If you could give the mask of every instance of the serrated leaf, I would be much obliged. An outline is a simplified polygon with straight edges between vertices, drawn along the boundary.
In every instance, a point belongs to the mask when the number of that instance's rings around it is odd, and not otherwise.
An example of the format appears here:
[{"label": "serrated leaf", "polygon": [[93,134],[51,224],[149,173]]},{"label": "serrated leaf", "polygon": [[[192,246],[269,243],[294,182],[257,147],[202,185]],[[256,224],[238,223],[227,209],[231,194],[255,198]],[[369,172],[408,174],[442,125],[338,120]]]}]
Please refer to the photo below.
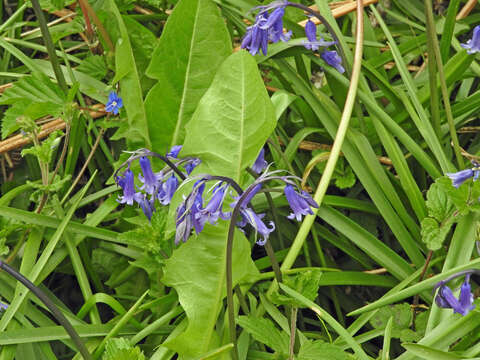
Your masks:
[{"label": "serrated leaf", "polygon": [[137,347],[131,346],[128,340],[124,338],[112,338],[107,341],[104,353],[101,360],[145,360],[145,357],[142,351]]},{"label": "serrated leaf", "polygon": [[289,347],[289,335],[286,333],[278,329],[270,319],[264,317],[262,318],[257,318],[253,316],[239,316],[237,320],[238,324],[248,332],[255,339],[259,342],[266,345],[276,352],[282,354],[287,354]]},{"label": "serrated leaf", "polygon": [[336,360],[354,360],[357,358],[355,356],[346,352],[342,350],[342,348],[333,344],[327,343],[323,341],[312,341],[306,340],[302,345],[296,358],[298,360],[317,360],[321,359]]},{"label": "serrated leaf", "polygon": [[92,55],[84,59],[80,65],[76,69],[81,72],[89,75],[96,79],[101,80],[106,76],[107,72],[107,65],[105,60],[103,56],[97,55]]},{"label": "serrated leaf", "polygon": [[11,105],[18,101],[29,100],[33,102],[49,102],[57,104],[63,104],[64,98],[65,98],[63,93],[57,84],[53,83],[47,76],[41,73],[35,73],[30,76],[26,76],[15,82],[13,86],[7,89],[0,98],[0,105]]},{"label": "serrated leaf", "polygon": [[145,104],[149,129],[154,150],[162,153],[174,145],[181,144],[185,136],[185,126],[191,118],[200,99],[209,87],[218,68],[232,51],[230,37],[224,21],[216,4],[210,0],[181,0],[174,9],[168,19],[157,47],[153,53],[151,62],[147,70],[147,75],[159,81],[151,90],[146,97]]},{"label": "serrated leaf", "polygon": [[422,241],[427,245],[428,249],[434,251],[440,249],[454,222],[453,218],[445,222],[441,226],[434,218],[427,217],[422,220],[421,225],[421,229]]},{"label": "serrated leaf", "polygon": [[[319,269],[310,270],[304,271],[294,276],[284,277],[284,284],[288,286],[304,296],[311,301],[315,300],[318,295],[318,290],[322,273]],[[303,307],[303,305],[299,302],[293,298],[287,295],[282,294],[277,291],[271,295],[272,302],[278,305],[288,305],[298,307]]]},{"label": "serrated leaf", "polygon": [[429,216],[435,218],[439,222],[443,221],[452,213],[454,209],[454,205],[449,198],[444,186],[441,185],[442,180],[438,180],[438,182],[432,184],[427,192],[427,197],[426,204],[428,211]]}]

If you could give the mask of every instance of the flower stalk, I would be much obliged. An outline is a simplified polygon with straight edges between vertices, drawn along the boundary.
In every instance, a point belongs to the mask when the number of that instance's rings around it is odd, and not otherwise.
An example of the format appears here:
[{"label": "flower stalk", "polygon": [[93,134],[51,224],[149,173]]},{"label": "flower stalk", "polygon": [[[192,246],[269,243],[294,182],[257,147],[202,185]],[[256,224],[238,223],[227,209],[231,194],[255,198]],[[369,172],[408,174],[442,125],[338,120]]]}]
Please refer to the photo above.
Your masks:
[{"label": "flower stalk", "polygon": [[[345,138],[355,101],[359,81],[363,51],[363,0],[357,0],[357,12],[356,45],[351,78],[346,100],[337,132],[331,152],[326,165],[325,169],[313,198],[320,207],[331,179]],[[281,269],[283,271],[290,269],[298,255],[313,224],[318,210],[313,209],[314,214],[306,216],[288,253],[282,264]],[[272,292],[278,285],[273,283],[268,292]],[[313,12],[307,6],[304,11]],[[303,9],[303,6],[295,6]],[[323,23],[328,27],[327,23]]]}]

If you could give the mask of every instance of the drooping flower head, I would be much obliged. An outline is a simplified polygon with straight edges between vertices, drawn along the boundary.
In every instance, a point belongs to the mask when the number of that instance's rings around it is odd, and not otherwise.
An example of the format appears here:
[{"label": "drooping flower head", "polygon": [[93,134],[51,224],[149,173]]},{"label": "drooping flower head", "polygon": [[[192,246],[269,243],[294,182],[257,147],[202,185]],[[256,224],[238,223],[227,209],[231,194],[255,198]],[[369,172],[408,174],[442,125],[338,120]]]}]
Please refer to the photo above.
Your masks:
[{"label": "drooping flower head", "polygon": [[473,54],[479,52],[480,52],[480,25],[477,25],[474,29],[472,39],[468,40],[466,44],[461,44],[462,47],[466,49],[468,54]]},{"label": "drooping flower head", "polygon": [[190,236],[193,228],[198,235],[203,229],[204,225],[199,218],[199,213],[202,209],[203,205],[203,198],[202,198],[205,186],[205,181],[199,180],[194,185],[192,191],[177,208],[176,229],[175,243],[177,246],[180,241],[185,242]]},{"label": "drooping flower head", "polygon": [[446,174],[452,181],[452,185],[457,188],[458,188],[468,179],[473,177],[473,181],[479,180],[478,179],[480,175],[480,164],[474,161],[471,162],[474,166],[473,168],[462,170],[458,172],[454,173],[446,173]]},{"label": "drooping flower head", "polygon": [[265,149],[263,148],[262,148],[255,162],[251,168],[252,168],[252,170],[258,174],[262,172],[267,166],[268,164],[266,160],[264,158]]},{"label": "drooping flower head", "polygon": [[138,176],[140,180],[143,184],[140,188],[140,190],[144,190],[148,194],[153,194],[156,189],[159,185],[159,181],[161,180],[162,176],[159,174],[154,174],[152,170],[150,161],[145,155],[139,158],[140,165],[143,175],[143,176],[139,174]]},{"label": "drooping flower head", "polygon": [[122,204],[133,205],[134,199],[137,194],[135,190],[134,179],[134,173],[129,168],[125,171],[124,176],[118,176],[116,179],[117,185],[121,187],[123,191],[123,196],[119,197],[118,201]]},{"label": "drooping flower head", "polygon": [[148,219],[150,221],[153,215],[153,212],[155,212],[155,207],[154,205],[155,199],[152,195],[150,199],[148,199],[146,194],[139,194],[141,195],[135,197],[135,201],[139,204],[142,209],[143,212]]},{"label": "drooping flower head", "polygon": [[341,58],[336,51],[328,51],[326,50],[321,53],[321,58],[329,65],[337,69],[339,73],[344,73],[345,71],[344,67],[342,65],[342,60]]},{"label": "drooping flower head", "polygon": [[116,92],[112,91],[109,95],[107,104],[105,106],[105,111],[108,112],[113,112],[114,115],[117,115],[119,113],[119,109],[123,107],[123,102],[122,98],[118,96]]},{"label": "drooping flower head", "polygon": [[323,38],[317,39],[317,28],[315,23],[309,18],[305,25],[305,33],[308,41],[303,41],[302,43],[305,48],[309,50],[316,51],[321,47],[328,47],[337,43],[334,41],[325,41]]},{"label": "drooping flower head", "polygon": [[230,219],[231,213],[225,213],[222,211],[223,203],[226,197],[227,193],[227,189],[229,188],[229,184],[227,183],[224,184],[220,183],[215,188],[213,191],[213,194],[208,204],[202,209],[198,212],[197,218],[203,225],[208,221],[210,224],[215,225],[219,218],[226,220]]},{"label": "drooping flower head", "polygon": [[313,210],[312,212],[311,207],[318,208],[318,204],[314,201],[308,193],[303,190],[300,193],[296,191],[292,184],[287,183],[284,189],[284,193],[291,208],[292,212],[288,217],[290,219],[295,219],[300,222],[303,216],[308,214],[313,215]]},{"label": "drooping flower head", "polygon": [[[276,1],[266,6],[259,6],[252,9],[253,10],[259,9],[260,11],[256,16],[255,23],[247,28],[247,31],[242,41],[241,46],[242,49],[246,49],[253,55],[257,54],[261,48],[263,54],[267,56],[268,41],[276,42],[281,41],[287,42],[291,36],[291,31],[284,34],[283,31],[283,18],[285,11],[285,6],[289,3],[286,1]],[[270,10],[274,10],[270,13],[268,11]]]},{"label": "drooping flower head", "polygon": [[179,185],[178,180],[175,175],[171,175],[161,186],[158,192],[157,197],[161,204],[164,205],[168,205],[170,202],[173,196]]},{"label": "drooping flower head", "polygon": [[[440,308],[453,309],[454,313],[460,313],[463,317],[476,307],[473,304],[473,296],[469,282],[472,271],[465,271],[453,275],[449,278],[440,282],[435,285],[434,290],[438,288],[438,292],[435,298],[435,302]],[[465,275],[465,279],[460,288],[460,294],[458,300],[454,295],[450,287],[445,284],[454,278]]]},{"label": "drooping flower head", "polygon": [[182,145],[176,145],[171,148],[171,149],[166,155],[169,157],[178,158],[178,156],[182,148]]}]

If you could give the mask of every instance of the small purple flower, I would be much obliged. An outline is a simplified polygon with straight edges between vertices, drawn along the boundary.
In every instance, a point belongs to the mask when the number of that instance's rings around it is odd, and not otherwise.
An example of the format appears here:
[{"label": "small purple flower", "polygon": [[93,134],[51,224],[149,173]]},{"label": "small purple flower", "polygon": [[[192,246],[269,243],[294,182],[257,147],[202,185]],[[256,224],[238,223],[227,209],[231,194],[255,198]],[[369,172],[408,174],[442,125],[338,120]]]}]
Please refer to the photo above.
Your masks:
[{"label": "small purple flower", "polygon": [[222,210],[223,202],[227,194],[228,184],[223,185],[219,184],[215,189],[213,194],[209,202],[204,209],[200,210],[196,217],[200,222],[204,224],[208,221],[210,224],[215,225],[219,218],[226,220],[230,219],[231,213],[224,213]]},{"label": "small purple flower", "polygon": [[473,54],[479,52],[480,52],[480,25],[478,25],[474,28],[473,32],[473,35],[472,39],[468,40],[466,44],[461,44],[462,47],[466,49],[468,54]]},{"label": "small purple flower", "polygon": [[[446,173],[446,174],[452,181],[452,183],[454,187],[459,188],[465,181],[474,176],[474,171],[471,169],[466,169],[455,173]],[[478,177],[477,175],[476,178]]]},{"label": "small purple flower", "polygon": [[279,41],[287,42],[291,37],[293,31],[288,31],[287,33],[283,34],[283,18],[285,11],[285,6],[282,6],[275,9],[270,15],[267,22],[264,26],[268,31],[269,40],[275,43]]},{"label": "small purple flower", "polygon": [[442,308],[450,308],[454,310],[454,313],[458,313],[464,316],[468,314],[475,307],[473,304],[473,296],[469,282],[470,274],[465,275],[465,280],[461,287],[460,291],[459,300],[454,296],[452,290],[448,286],[441,282],[440,285],[436,284],[439,288],[435,301],[437,305]]},{"label": "small purple flower", "polygon": [[154,211],[155,213],[154,200],[155,200],[153,196],[152,196],[150,200],[149,200],[145,194],[138,194],[138,196],[135,196],[135,200],[140,206],[146,217],[147,217],[150,221],[153,214]]},{"label": "small purple flower", "polygon": [[264,158],[265,149],[263,147],[260,151],[260,152],[252,167],[252,170],[258,174],[262,172],[268,165],[267,161]]},{"label": "small purple flower", "polygon": [[265,214],[257,214],[251,209],[246,207],[241,209],[240,212],[242,219],[241,221],[237,222],[237,226],[243,228],[248,222],[255,229],[256,233],[258,233],[262,236],[262,240],[258,240],[257,243],[258,245],[263,246],[267,241],[270,233],[275,230],[275,225],[273,221],[269,221],[270,228],[268,228],[262,220]]},{"label": "small purple flower", "polygon": [[175,243],[177,246],[180,241],[186,242],[191,234],[193,228],[198,235],[203,230],[204,224],[199,219],[198,215],[201,210],[203,205],[203,201],[202,197],[205,186],[205,183],[201,181],[197,181],[194,186],[191,194],[181,203],[177,209],[176,230]]},{"label": "small purple flower", "polygon": [[122,98],[118,96],[116,92],[112,91],[109,95],[107,104],[105,106],[105,111],[108,112],[113,112],[114,115],[117,115],[119,113],[119,109],[123,107],[123,102]]},{"label": "small purple flower", "polygon": [[0,302],[0,311],[4,310],[4,311],[8,309],[8,305]]},{"label": "small purple flower", "polygon": [[171,148],[171,149],[166,155],[169,157],[178,158],[179,153],[181,150],[182,149],[182,145],[176,145]]},{"label": "small purple flower", "polygon": [[342,60],[336,51],[329,51],[325,50],[325,51],[321,53],[321,58],[329,65],[337,69],[339,73],[343,73],[346,71],[345,70],[342,65]]},{"label": "small purple flower", "polygon": [[149,194],[153,194],[155,190],[159,185],[159,180],[161,179],[161,175],[157,175],[153,173],[150,161],[147,157],[143,156],[139,160],[140,166],[143,174],[143,178],[139,173],[138,177],[143,184],[139,189],[144,191]]},{"label": "small purple flower", "polygon": [[133,172],[129,169],[127,169],[124,174],[124,177],[117,177],[116,179],[117,185],[123,189],[123,196],[119,197],[118,201],[122,204],[127,203],[125,204],[132,205],[136,195],[134,183],[134,176]]},{"label": "small purple flower", "polygon": [[287,217],[290,219],[296,218],[297,221],[301,221],[303,215],[314,214],[310,207],[318,208],[318,204],[314,201],[308,193],[302,190],[301,193],[296,192],[294,188],[291,184],[287,184],[284,189],[285,195],[293,212]]},{"label": "small purple flower", "polygon": [[259,51],[260,48],[265,56],[267,54],[268,40],[268,29],[264,27],[267,22],[268,13],[265,13],[266,17],[264,14],[259,14],[256,16],[256,20],[254,24],[247,28],[247,32],[245,36],[242,41],[241,46],[242,49],[247,49],[252,55],[256,55]]},{"label": "small purple flower", "polygon": [[171,175],[160,187],[158,192],[157,197],[159,201],[162,205],[168,205],[170,202],[178,186],[178,179],[174,176],[176,175]]},{"label": "small purple flower", "polygon": [[196,158],[190,161],[186,164],[185,163],[184,168],[187,173],[187,175],[190,175],[191,173],[195,168],[197,166],[201,163],[201,160]]},{"label": "small purple flower", "polygon": [[305,42],[304,46],[307,49],[314,51],[318,50],[319,46],[315,44],[313,44],[317,41],[316,34],[316,26],[314,22],[313,22],[309,19],[306,24],[305,27],[305,31],[308,42]]}]

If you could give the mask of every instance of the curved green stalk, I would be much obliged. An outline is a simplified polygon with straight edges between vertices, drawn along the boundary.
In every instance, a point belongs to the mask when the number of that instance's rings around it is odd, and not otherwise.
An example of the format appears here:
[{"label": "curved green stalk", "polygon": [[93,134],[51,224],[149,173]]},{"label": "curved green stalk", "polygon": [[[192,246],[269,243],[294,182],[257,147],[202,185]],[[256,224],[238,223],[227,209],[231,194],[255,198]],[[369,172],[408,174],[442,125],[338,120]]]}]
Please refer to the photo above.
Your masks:
[{"label": "curved green stalk", "polygon": [[[342,115],[333,146],[323,174],[314,196],[314,200],[321,206],[323,200],[334,171],[346,134],[354,105],[357,90],[359,82],[363,52],[363,0],[357,1],[357,16],[356,45],[350,86],[348,91],[344,109]],[[288,253],[282,264],[281,269],[283,271],[290,269],[298,255],[313,224],[318,210],[314,210],[314,215],[306,216]]]}]

